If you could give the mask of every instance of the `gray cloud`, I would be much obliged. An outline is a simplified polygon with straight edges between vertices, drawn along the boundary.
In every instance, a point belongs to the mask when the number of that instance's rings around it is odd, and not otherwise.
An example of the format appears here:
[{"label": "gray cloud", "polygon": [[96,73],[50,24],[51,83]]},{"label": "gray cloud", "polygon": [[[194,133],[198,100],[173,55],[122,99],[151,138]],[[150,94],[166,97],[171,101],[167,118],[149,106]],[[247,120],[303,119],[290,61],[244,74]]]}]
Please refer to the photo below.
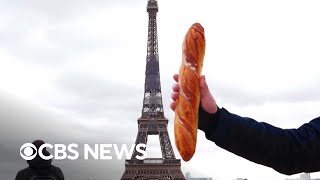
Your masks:
[{"label": "gray cloud", "polygon": [[[3,9],[9,9],[12,13],[12,11],[16,11],[22,13],[19,15],[28,14],[36,14],[41,16],[45,16],[52,22],[64,20],[68,18],[73,18],[71,17],[82,15],[80,14],[85,14],[98,8],[108,8],[117,7],[125,5],[131,5],[134,7],[136,7],[142,3],[145,4],[145,1],[138,0],[132,1],[123,0],[123,1],[99,0],[71,0],[65,1],[61,0],[53,1],[49,1],[47,2],[39,0],[31,0],[27,2],[12,1],[6,0],[8,1],[1,1]],[[4,11],[7,12],[9,11]]]},{"label": "gray cloud", "polygon": [[[1,17],[0,20],[1,24],[0,29],[0,46],[8,50],[13,55],[21,58],[25,62],[29,62],[41,64],[52,65],[64,64],[71,56],[80,52],[89,51],[98,48],[107,48],[119,46],[121,44],[118,38],[114,37],[107,32],[104,34],[100,34],[96,37],[92,36],[95,32],[90,32],[90,25],[86,25],[85,22],[89,23],[91,21],[84,18],[103,10],[107,11],[114,8],[118,8],[129,3],[135,7],[145,1],[103,1],[99,0],[91,1],[77,1],[73,0],[63,1],[53,1],[47,2],[36,0],[32,0],[24,3],[16,1],[6,1],[0,2]],[[107,17],[103,21],[98,23],[96,28],[103,28],[104,24],[109,24],[111,29],[116,26],[109,21],[115,17]],[[73,26],[67,25],[72,23]],[[83,21],[85,23],[78,23]]]},{"label": "gray cloud", "polygon": [[[73,115],[77,121],[74,126],[78,128],[82,131],[87,132],[86,136],[96,138],[102,135],[106,136],[105,138],[113,142],[123,142],[134,143],[137,132],[137,119],[140,118],[143,99],[143,89],[118,82],[109,80],[89,74],[76,72],[68,72],[61,74],[55,83],[61,99],[56,100],[54,106],[57,108],[62,109]],[[124,127],[123,124],[127,124]]]},{"label": "gray cloud", "polygon": [[69,109],[75,112],[86,115],[90,115],[94,116],[96,115],[100,117],[105,116],[118,116],[123,112],[127,113],[123,116],[129,117],[133,115],[129,113],[132,112],[136,113],[140,111],[142,107],[143,93],[143,89],[132,86],[114,81],[113,81],[89,74],[77,72],[68,72],[61,74],[55,83],[59,94],[61,94],[62,98],[67,98],[69,101],[60,101],[56,106],[63,109]]},{"label": "gray cloud", "polygon": [[252,105],[260,105],[266,103],[271,103],[284,102],[288,103],[305,102],[315,102],[320,101],[320,94],[317,92],[320,88],[319,84],[316,79],[313,84],[309,84],[309,86],[300,87],[296,87],[291,89],[283,89],[279,88],[277,93],[275,93],[275,90],[269,91],[265,90],[260,92],[250,90],[242,87],[232,86],[232,84],[221,84],[210,81],[208,83],[211,91],[216,99],[220,99],[223,103],[232,104],[243,106]]},{"label": "gray cloud", "polygon": [[0,46],[5,48],[14,56],[19,57],[23,57],[23,62],[27,62],[50,65],[65,64],[69,58],[80,52],[91,51],[97,48],[109,48],[120,44],[113,38],[99,36],[94,38],[87,35],[84,33],[75,29],[71,31],[69,27],[65,27],[61,25],[52,25],[45,22],[30,22],[26,24],[27,28],[22,25],[14,25],[22,23],[16,21],[13,26],[9,25],[3,28],[0,27],[1,36],[0,37]]},{"label": "gray cloud", "polygon": [[107,79],[89,74],[84,73],[80,72],[66,72],[68,73],[61,74],[57,81],[57,87],[69,94],[73,94],[80,97],[85,99],[105,101],[107,100],[114,101],[119,98],[124,97],[128,98],[136,95],[143,89],[138,89],[135,87],[131,87],[127,84],[119,83],[115,81],[111,81]]}]

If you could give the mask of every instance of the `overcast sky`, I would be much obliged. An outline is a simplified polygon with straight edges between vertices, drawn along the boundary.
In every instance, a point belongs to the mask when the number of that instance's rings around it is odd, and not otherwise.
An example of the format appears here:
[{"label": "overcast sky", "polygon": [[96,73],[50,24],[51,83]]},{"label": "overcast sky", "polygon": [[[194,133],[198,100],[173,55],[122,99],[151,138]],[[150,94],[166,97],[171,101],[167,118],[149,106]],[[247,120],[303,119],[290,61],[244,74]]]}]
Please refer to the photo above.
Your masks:
[{"label": "overcast sky", "polygon": [[[148,15],[146,11],[147,0],[121,0],[117,1],[103,0],[59,0],[53,1],[31,0],[27,1],[7,0],[0,0],[0,116],[1,124],[0,131],[0,179],[14,179],[16,173],[27,165],[18,155],[21,144],[41,138],[50,143],[106,143],[133,144],[137,134],[137,120],[140,116],[142,107],[147,40]],[[175,146],[173,136],[173,120],[174,114],[169,108],[173,74],[178,72],[181,61],[181,49],[183,38],[188,28],[195,22],[200,22],[204,26],[207,43],[203,71],[219,106],[239,115],[246,116],[284,128],[296,128],[319,115],[320,97],[320,75],[319,71],[320,55],[320,2],[315,0],[305,1],[280,0],[258,1],[250,0],[198,1],[182,0],[168,1],[160,0],[157,18],[160,60],[160,69],[165,116],[169,119],[169,133],[176,157],[180,158]],[[214,143],[206,140],[203,132],[199,131],[196,155],[188,162],[182,162],[183,173],[190,172],[193,177],[210,177],[221,180],[229,180],[241,177],[253,180],[283,180],[289,176],[281,175],[272,169],[248,161],[217,147]],[[62,167],[66,177],[72,180],[89,177],[100,179],[119,179],[124,171],[124,159],[111,161],[53,161],[57,165]],[[159,157],[160,153],[157,137],[149,137],[148,153]],[[320,177],[320,173],[312,173],[312,177]]]}]

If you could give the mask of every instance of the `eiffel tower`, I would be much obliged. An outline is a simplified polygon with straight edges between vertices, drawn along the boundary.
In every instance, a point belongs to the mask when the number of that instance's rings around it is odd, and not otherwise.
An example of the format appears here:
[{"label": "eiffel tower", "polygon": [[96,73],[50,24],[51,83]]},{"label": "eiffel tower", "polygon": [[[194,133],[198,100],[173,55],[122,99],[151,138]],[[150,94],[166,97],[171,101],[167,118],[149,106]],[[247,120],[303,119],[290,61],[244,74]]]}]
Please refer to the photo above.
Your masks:
[{"label": "eiffel tower", "polygon": [[158,179],[165,180],[186,180],[181,170],[181,163],[180,159],[176,159],[172,147],[167,128],[168,124],[168,120],[164,115],[162,99],[159,65],[157,30],[156,16],[158,11],[158,5],[157,0],[148,0],[147,11],[149,15],[147,52],[146,63],[144,94],[142,113],[141,117],[138,120],[138,133],[136,138],[135,145],[142,143],[147,145],[148,135],[158,135],[161,147],[162,157],[160,158],[147,158],[143,160],[138,160],[136,156],[142,155],[134,149],[131,159],[125,160],[125,171],[120,180],[154,180]]}]

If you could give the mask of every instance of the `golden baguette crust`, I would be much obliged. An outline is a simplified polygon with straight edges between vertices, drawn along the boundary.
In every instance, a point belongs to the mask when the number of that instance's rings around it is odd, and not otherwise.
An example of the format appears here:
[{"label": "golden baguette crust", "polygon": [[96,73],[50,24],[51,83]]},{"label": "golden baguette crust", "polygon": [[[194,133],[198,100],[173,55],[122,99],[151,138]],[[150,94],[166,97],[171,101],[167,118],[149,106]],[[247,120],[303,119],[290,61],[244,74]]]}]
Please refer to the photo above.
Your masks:
[{"label": "golden baguette crust", "polygon": [[204,28],[198,23],[194,23],[189,29],[186,34],[183,42],[182,57],[182,61],[179,72],[179,84],[180,88],[179,92],[179,96],[176,102],[174,125],[175,143],[179,152],[181,156],[184,161],[189,161],[193,156],[195,152],[197,139],[198,119],[198,112],[200,100],[200,89],[199,85],[205,51],[205,43]]}]

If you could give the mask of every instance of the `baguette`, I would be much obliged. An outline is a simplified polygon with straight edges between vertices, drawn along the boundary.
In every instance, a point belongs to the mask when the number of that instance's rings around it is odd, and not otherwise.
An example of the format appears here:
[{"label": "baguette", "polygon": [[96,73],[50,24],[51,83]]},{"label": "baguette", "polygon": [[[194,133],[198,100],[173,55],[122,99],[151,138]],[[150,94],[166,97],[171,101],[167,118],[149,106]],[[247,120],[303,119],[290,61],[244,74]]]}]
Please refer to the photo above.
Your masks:
[{"label": "baguette", "polygon": [[175,144],[181,156],[184,161],[189,161],[193,156],[195,152],[196,148],[197,137],[198,121],[198,112],[200,100],[200,88],[199,86],[205,52],[205,42],[204,29],[200,23],[194,23],[189,29],[186,34],[184,38],[182,52],[182,62],[179,71],[179,78],[178,82],[180,87],[179,96],[176,102],[174,125]]}]

